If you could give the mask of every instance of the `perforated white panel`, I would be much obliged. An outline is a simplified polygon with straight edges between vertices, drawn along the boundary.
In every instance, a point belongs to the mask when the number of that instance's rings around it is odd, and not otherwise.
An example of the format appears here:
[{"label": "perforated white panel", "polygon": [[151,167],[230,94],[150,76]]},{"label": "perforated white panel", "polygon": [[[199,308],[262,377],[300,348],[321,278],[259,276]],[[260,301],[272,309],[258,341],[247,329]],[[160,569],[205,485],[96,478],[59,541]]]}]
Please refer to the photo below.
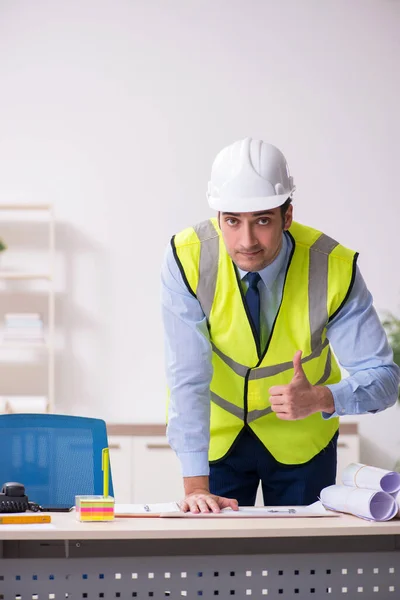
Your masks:
[{"label": "perforated white panel", "polygon": [[348,600],[398,600],[400,596],[400,568],[398,552],[356,552],[348,553],[259,555],[147,557],[143,558],[116,557],[112,558],[30,559],[0,559],[0,600],[35,600],[122,599],[155,600],[197,598],[225,600],[255,598],[314,600],[322,598]]}]

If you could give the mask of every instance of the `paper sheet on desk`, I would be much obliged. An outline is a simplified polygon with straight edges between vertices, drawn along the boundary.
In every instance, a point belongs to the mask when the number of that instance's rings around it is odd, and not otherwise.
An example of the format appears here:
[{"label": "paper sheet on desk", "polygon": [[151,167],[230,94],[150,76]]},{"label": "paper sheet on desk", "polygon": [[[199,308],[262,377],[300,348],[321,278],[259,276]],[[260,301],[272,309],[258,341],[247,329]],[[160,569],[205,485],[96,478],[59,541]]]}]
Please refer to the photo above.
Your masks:
[{"label": "paper sheet on desk", "polygon": [[116,517],[152,517],[159,516],[163,513],[172,513],[181,512],[176,502],[169,502],[167,503],[139,504],[115,504],[114,511]]},{"label": "paper sheet on desk", "polygon": [[219,513],[203,513],[163,512],[160,516],[164,518],[255,518],[280,518],[284,517],[288,518],[311,517],[336,517],[338,514],[325,509],[320,501],[308,506],[280,506],[258,507],[251,506],[249,507],[239,507],[238,512],[228,508],[223,510]]}]

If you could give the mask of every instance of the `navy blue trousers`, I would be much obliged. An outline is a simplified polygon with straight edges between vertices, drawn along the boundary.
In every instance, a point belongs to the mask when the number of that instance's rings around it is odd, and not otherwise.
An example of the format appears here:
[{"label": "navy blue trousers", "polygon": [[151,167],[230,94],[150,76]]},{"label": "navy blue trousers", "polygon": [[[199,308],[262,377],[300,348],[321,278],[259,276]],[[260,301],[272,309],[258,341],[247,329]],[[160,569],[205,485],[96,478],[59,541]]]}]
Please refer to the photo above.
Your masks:
[{"label": "navy blue trousers", "polygon": [[268,506],[278,505],[307,505],[316,501],[322,488],[335,483],[337,462],[337,432],[329,443],[327,447],[307,463],[299,465],[286,465],[277,462],[271,454],[255,436],[246,427],[239,435],[228,455],[220,461],[210,464],[210,491],[217,495],[237,499],[241,506],[254,506],[258,487],[261,480],[264,504]]}]

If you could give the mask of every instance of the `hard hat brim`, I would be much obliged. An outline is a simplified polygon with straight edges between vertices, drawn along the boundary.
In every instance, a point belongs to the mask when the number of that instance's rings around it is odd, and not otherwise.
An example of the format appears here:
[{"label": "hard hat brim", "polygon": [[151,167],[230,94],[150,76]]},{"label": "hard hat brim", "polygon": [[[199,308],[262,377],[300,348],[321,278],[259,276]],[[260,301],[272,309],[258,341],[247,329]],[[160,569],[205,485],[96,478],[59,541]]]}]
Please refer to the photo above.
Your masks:
[{"label": "hard hat brim", "polygon": [[292,194],[292,192],[288,192],[284,194],[265,197],[255,197],[251,198],[247,197],[234,197],[224,198],[207,195],[209,206],[213,209],[220,212],[256,212],[273,209],[283,205]]}]

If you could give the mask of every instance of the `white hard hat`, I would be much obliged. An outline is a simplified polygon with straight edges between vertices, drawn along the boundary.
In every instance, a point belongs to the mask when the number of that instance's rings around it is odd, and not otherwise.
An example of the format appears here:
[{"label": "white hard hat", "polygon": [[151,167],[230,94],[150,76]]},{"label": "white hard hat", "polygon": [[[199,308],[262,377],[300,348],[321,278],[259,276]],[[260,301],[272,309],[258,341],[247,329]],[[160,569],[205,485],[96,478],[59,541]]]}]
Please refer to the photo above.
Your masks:
[{"label": "white hard hat", "polygon": [[251,212],[272,209],[282,205],[293,193],[295,189],[285,157],[279,149],[272,145],[259,140],[245,138],[245,139],[237,141],[221,150],[215,159],[212,168],[211,179],[208,184],[207,196],[210,207],[218,211],[227,212]]}]

